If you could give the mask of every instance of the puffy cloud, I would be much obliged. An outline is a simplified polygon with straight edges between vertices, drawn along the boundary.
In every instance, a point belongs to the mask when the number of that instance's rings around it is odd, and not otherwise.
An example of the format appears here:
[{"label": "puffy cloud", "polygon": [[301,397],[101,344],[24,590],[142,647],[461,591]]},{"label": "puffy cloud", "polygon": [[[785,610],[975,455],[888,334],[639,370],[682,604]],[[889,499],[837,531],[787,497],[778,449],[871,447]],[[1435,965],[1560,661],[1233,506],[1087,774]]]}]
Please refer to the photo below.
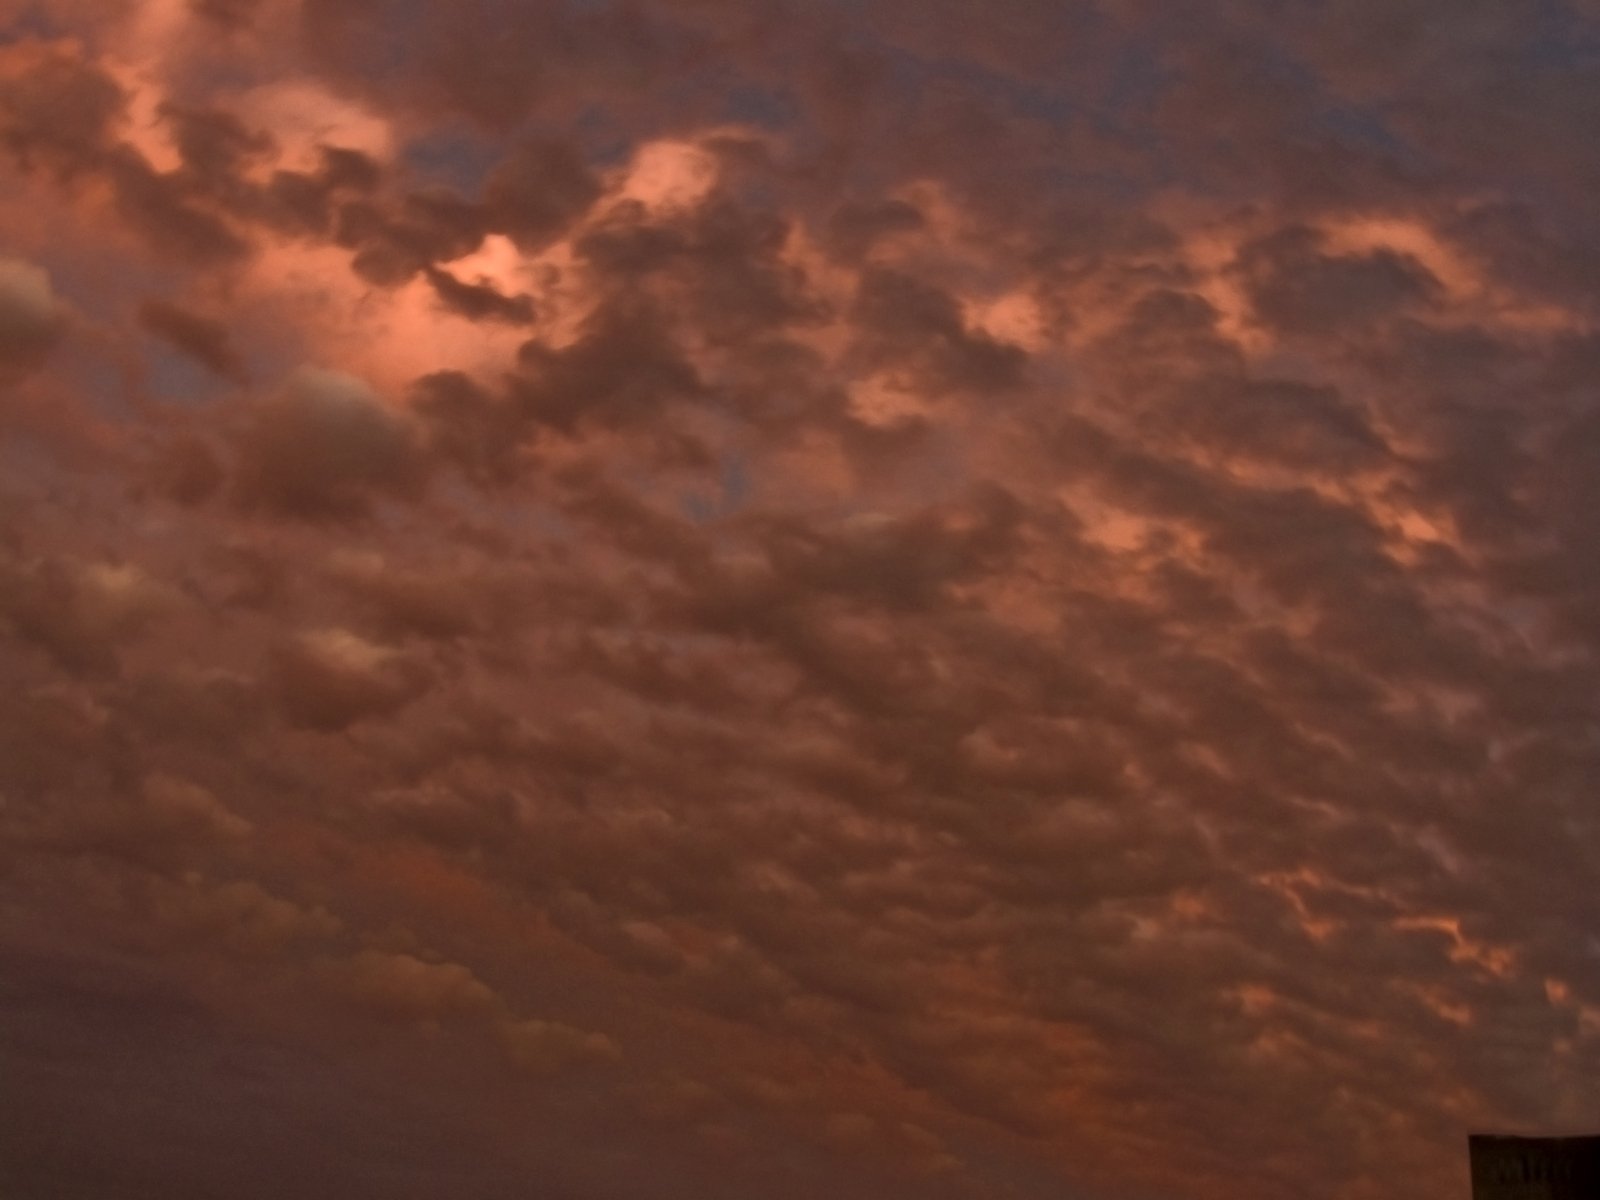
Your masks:
[{"label": "puffy cloud", "polygon": [[310,520],[346,519],[367,513],[375,497],[414,495],[422,481],[422,467],[411,431],[401,415],[387,408],[365,384],[351,376],[318,368],[302,368],[294,374],[279,393],[257,405],[239,439],[235,494],[242,505],[277,515]]},{"label": "puffy cloud", "polygon": [[494,231],[508,235],[524,250],[534,250],[563,232],[600,196],[601,184],[579,150],[569,143],[545,140],[528,142],[515,147],[494,169],[483,188],[487,225]]},{"label": "puffy cloud", "polygon": [[470,1017],[493,1009],[495,994],[467,968],[455,963],[432,963],[404,953],[392,953],[368,949],[348,959],[328,960],[319,965],[320,981],[340,999],[365,1012],[386,1020],[427,1022]]},{"label": "puffy cloud", "polygon": [[500,1032],[508,1051],[518,1066],[537,1075],[544,1075],[583,1065],[611,1063],[619,1061],[620,1053],[614,1041],[602,1034],[583,1031],[561,1023],[532,1019],[503,1023]]},{"label": "puffy cloud", "polygon": [[428,281],[435,290],[442,305],[461,316],[474,320],[492,319],[512,323],[529,324],[533,318],[532,303],[525,294],[509,297],[501,294],[492,285],[463,282],[450,273],[436,268],[429,268],[426,272]]},{"label": "puffy cloud", "polygon": [[115,672],[120,649],[154,619],[173,611],[178,600],[171,591],[137,565],[55,558],[8,563],[0,580],[0,607],[14,635],[39,647],[64,669],[96,673]]},{"label": "puffy cloud", "polygon": [[71,47],[24,40],[10,45],[0,64],[0,115],[6,148],[24,164],[45,166],[65,175],[84,170],[106,152],[124,105],[124,92],[110,76]]},{"label": "puffy cloud", "polygon": [[209,885],[192,877],[155,893],[152,904],[153,916],[175,939],[221,947],[230,953],[258,959],[279,956],[299,945],[324,943],[339,933],[342,924],[321,906],[304,906],[268,891],[255,881],[245,880]]},{"label": "puffy cloud", "polygon": [[362,718],[393,713],[419,696],[430,685],[430,672],[419,659],[368,641],[345,629],[332,628],[305,633],[284,641],[275,650],[271,664],[272,680],[285,715],[291,724],[316,730],[339,730]]},{"label": "puffy cloud", "polygon": [[12,381],[37,369],[43,364],[59,335],[64,316],[62,308],[52,290],[48,274],[37,266],[15,260],[0,261],[0,382]]},{"label": "puffy cloud", "polygon": [[247,836],[252,824],[227,810],[208,789],[183,779],[157,774],[146,778],[141,789],[144,801],[159,819],[187,825],[225,837],[235,838]]},{"label": "puffy cloud", "polygon": [[703,389],[694,366],[674,340],[666,320],[651,306],[636,306],[620,299],[606,304],[587,319],[577,342],[557,349],[530,340],[519,354],[524,377],[519,382],[520,404],[533,420],[565,431],[584,426],[625,426],[650,420],[661,408],[693,399]]},{"label": "puffy cloud", "polygon": [[1393,251],[1380,249],[1360,254],[1329,254],[1322,252],[1316,233],[1304,228],[1288,228],[1253,242],[1240,249],[1238,264],[1259,319],[1287,332],[1336,333],[1352,325],[1387,319],[1426,302],[1440,285],[1420,262]]},{"label": "puffy cloud", "polygon": [[998,342],[982,332],[969,330],[953,297],[912,278],[887,270],[874,270],[863,275],[852,311],[860,334],[862,352],[869,370],[882,363],[917,367],[920,388],[936,393],[947,390],[964,394],[993,392],[1016,386],[1020,380],[1025,356],[1017,347]]}]

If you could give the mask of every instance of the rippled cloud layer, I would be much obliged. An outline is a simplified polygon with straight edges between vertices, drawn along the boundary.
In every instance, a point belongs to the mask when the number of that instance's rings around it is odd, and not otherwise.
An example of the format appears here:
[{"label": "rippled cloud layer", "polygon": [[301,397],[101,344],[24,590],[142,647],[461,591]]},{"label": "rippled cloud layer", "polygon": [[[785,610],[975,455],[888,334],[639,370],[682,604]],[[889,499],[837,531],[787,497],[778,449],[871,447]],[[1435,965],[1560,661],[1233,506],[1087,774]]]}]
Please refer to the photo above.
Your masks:
[{"label": "rippled cloud layer", "polygon": [[1600,1123],[1600,830],[1591,790],[1600,768],[1600,332],[1597,328],[1600,8],[1587,0],[1170,3],[1153,0],[635,0],[0,0],[0,1056],[0,1173],[19,1196],[850,1198],[1380,1200],[1464,1193],[1466,1130],[1569,1132]]}]

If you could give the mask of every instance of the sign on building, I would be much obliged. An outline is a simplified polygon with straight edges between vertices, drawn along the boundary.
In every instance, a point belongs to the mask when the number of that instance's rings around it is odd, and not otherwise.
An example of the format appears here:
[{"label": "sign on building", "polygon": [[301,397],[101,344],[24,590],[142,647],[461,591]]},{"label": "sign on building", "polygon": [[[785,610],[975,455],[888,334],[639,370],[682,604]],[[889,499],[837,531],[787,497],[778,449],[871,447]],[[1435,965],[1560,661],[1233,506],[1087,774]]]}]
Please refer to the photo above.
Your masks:
[{"label": "sign on building", "polygon": [[1469,1146],[1473,1200],[1600,1200],[1600,1136],[1541,1138],[1483,1135],[1470,1135]]}]

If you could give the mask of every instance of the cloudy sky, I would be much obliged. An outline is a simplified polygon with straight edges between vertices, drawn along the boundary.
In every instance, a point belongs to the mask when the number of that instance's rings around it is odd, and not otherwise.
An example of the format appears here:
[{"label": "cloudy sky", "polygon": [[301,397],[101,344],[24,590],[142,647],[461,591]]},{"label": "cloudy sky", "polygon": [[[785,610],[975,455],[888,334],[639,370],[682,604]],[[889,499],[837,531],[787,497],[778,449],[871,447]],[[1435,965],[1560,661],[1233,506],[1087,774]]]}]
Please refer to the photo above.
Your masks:
[{"label": "cloudy sky", "polygon": [[1282,1200],[1445,1200],[1466,1195],[1465,1133],[1600,1129],[1600,806],[1600,2],[1579,0],[0,0],[0,1184],[17,1200]]}]

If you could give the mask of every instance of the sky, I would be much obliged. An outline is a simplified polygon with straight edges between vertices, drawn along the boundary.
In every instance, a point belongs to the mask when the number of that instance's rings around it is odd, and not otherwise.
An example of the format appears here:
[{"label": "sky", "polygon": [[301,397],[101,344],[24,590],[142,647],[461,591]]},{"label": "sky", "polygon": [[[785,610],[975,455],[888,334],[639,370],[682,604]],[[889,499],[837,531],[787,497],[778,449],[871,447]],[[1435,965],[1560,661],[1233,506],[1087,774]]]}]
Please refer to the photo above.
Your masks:
[{"label": "sky", "polygon": [[1600,1131],[1600,223],[1600,2],[1573,0],[0,0],[0,1190],[17,1200],[1450,1200],[1467,1196],[1466,1134]]}]

